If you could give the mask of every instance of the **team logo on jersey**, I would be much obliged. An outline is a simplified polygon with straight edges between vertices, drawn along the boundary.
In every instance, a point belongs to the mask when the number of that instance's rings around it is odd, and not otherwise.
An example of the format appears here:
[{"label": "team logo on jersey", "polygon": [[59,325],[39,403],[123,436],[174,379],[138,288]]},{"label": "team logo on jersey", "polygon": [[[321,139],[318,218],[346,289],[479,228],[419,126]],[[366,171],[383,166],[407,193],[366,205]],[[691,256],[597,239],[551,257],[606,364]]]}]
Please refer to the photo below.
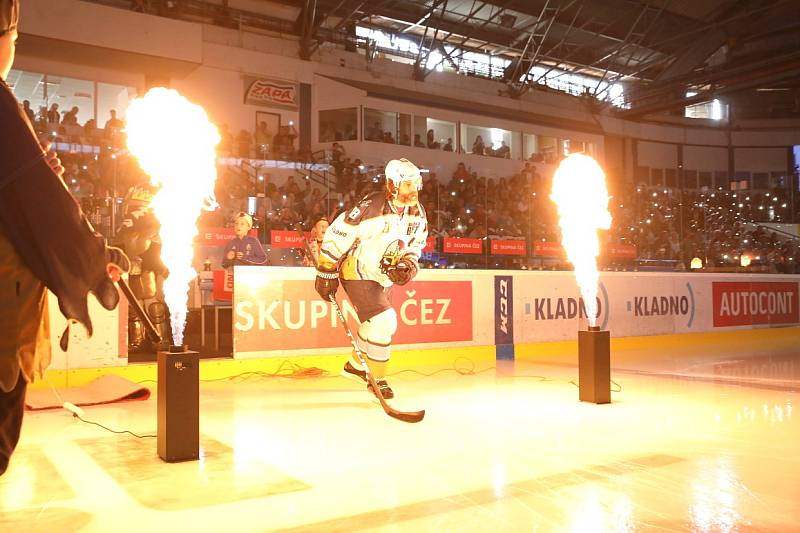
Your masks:
[{"label": "team logo on jersey", "polygon": [[390,269],[396,266],[403,255],[404,255],[405,245],[404,241],[398,239],[389,244],[384,252],[380,261],[380,269],[385,274]]},{"label": "team logo on jersey", "polygon": [[420,225],[420,222],[413,222],[408,225],[407,235],[411,235],[415,234],[418,229]]}]

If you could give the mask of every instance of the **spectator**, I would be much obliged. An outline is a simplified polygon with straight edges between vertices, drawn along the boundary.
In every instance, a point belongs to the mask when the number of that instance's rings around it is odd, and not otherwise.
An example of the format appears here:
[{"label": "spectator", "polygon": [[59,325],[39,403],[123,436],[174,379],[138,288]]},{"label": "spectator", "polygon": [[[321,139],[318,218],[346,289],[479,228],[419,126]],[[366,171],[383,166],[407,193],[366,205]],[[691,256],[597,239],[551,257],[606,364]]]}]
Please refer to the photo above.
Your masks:
[{"label": "spectator", "polygon": [[417,147],[425,148],[427,146],[421,141],[421,137],[420,134],[415,134],[414,137],[414,146]]},{"label": "spectator", "polygon": [[375,121],[372,127],[367,129],[366,139],[372,141],[382,142],[383,138],[383,129],[379,121]]},{"label": "spectator", "polygon": [[252,137],[249,131],[245,129],[241,129],[237,137],[237,143],[238,147],[237,154],[240,158],[250,158],[252,154],[251,152],[252,146]]},{"label": "spectator", "polygon": [[452,138],[448,138],[447,141],[443,147],[443,150],[446,151],[453,152],[454,150]]},{"label": "spectator", "polygon": [[234,142],[232,133],[231,133],[227,124],[222,124],[219,129],[221,139],[219,144],[218,149],[221,155],[226,156],[230,156],[233,151],[233,142]]},{"label": "spectator", "polygon": [[429,129],[427,132],[427,148],[432,149],[440,149],[440,143],[435,140],[435,134],[433,129]]},{"label": "spectator", "polygon": [[503,158],[510,159],[511,155],[510,149],[504,140],[501,142],[501,146],[494,151],[494,156]]},{"label": "spectator", "polygon": [[24,100],[23,103],[23,110],[25,114],[33,125],[34,122],[34,113],[30,106],[30,101],[28,100]]},{"label": "spectator", "polygon": [[65,126],[78,126],[78,120],[77,116],[79,112],[79,108],[77,106],[73,106],[71,110],[67,112],[65,112],[63,117],[62,124]]},{"label": "spectator", "polygon": [[265,121],[261,121],[256,132],[255,140],[259,153],[263,159],[267,153],[268,153],[273,142],[273,135]]},{"label": "spectator", "polygon": [[480,135],[475,138],[472,148],[472,154],[479,155],[485,155],[485,145],[483,140]]},{"label": "spectator", "polygon": [[110,112],[110,118],[106,121],[104,129],[107,135],[112,136],[114,132],[118,132],[122,129],[124,125],[122,121],[116,117],[116,110],[112,109]]},{"label": "spectator", "polygon": [[319,259],[319,251],[326,231],[329,225],[329,220],[323,216],[317,218],[312,229],[311,238],[308,242],[308,248],[304,249],[303,258],[303,266],[317,266]]},{"label": "spectator", "polygon": [[235,265],[261,265],[266,263],[266,255],[260,242],[255,237],[248,235],[253,226],[253,219],[248,213],[240,212],[236,217],[234,224],[235,238],[230,241],[226,246],[223,252],[223,257],[222,264],[223,268],[230,268]]},{"label": "spectator", "polygon": [[50,109],[47,113],[47,122],[51,124],[58,124],[60,121],[60,115],[58,110],[59,106],[57,103],[51,105]]}]

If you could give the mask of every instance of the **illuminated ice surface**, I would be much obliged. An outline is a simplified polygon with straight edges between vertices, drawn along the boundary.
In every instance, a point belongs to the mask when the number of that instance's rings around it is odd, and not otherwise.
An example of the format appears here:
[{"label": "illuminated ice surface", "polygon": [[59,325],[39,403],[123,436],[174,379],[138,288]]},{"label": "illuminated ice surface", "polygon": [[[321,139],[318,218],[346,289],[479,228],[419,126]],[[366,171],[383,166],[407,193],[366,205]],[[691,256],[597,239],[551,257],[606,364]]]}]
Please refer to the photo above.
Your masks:
[{"label": "illuminated ice surface", "polygon": [[[615,371],[612,377],[623,389],[612,395],[613,404],[599,406],[577,402],[576,367],[516,362],[513,368],[464,376],[446,371],[427,378],[406,373],[392,379],[401,409],[427,408],[426,420],[414,426],[388,418],[360,387],[341,378],[204,383],[201,388],[202,461],[169,465],[156,458],[155,441],[111,434],[73,419],[66,411],[27,414],[19,451],[9,472],[0,481],[0,531],[362,531],[800,531],[800,417],[797,412],[800,365],[793,351],[732,356],[705,345],[689,363],[674,364],[667,353],[620,353],[620,364],[639,373]],[[88,419],[146,434],[155,432],[155,399],[86,409]],[[493,366],[489,360],[476,362],[478,370]]]}]

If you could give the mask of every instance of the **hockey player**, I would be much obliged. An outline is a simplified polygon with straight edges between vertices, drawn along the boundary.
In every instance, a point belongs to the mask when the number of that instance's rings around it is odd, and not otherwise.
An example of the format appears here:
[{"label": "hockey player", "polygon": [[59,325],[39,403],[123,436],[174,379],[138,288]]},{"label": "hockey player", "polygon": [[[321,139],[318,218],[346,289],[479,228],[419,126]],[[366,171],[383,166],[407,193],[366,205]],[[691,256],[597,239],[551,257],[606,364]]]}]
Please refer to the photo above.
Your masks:
[{"label": "hockey player", "polygon": [[[361,322],[356,341],[361,351],[366,354],[369,367],[384,398],[393,398],[393,393],[385,378],[392,337],[397,328],[397,315],[390,302],[390,292],[393,285],[404,285],[413,279],[418,270],[418,262],[428,235],[426,215],[417,198],[423,183],[419,169],[407,159],[391,160],[385,167],[385,190],[368,194],[353,208],[340,214],[327,229],[321,247],[315,287],[320,296],[326,300],[336,293],[340,280]],[[367,382],[365,371],[355,357],[345,363],[342,375]]]}]

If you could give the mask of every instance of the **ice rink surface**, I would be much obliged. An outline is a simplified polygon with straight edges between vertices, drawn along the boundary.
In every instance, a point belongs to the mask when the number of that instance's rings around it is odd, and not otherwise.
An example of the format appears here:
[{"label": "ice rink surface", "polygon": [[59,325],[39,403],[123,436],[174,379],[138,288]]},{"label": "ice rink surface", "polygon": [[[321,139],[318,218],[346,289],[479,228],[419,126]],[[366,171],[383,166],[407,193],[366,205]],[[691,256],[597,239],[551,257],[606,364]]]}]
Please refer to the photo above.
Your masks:
[{"label": "ice rink surface", "polygon": [[[690,362],[676,363],[678,347],[665,347],[658,357],[624,353],[624,369],[612,370],[612,379],[621,388],[609,406],[578,403],[577,367],[520,360],[497,367],[494,360],[452,359],[464,375],[444,365],[404,372],[389,378],[397,396],[392,405],[402,409],[427,409],[427,417],[417,425],[390,419],[360,386],[337,376],[300,380],[253,377],[202,383],[200,403],[201,461],[167,465],[157,457],[155,439],[112,434],[77,420],[64,410],[27,413],[21,442],[8,473],[0,481],[0,531],[172,531],[458,531],[776,531],[800,531],[800,419],[797,409],[800,380],[800,354],[785,346],[743,355],[706,345],[696,348]],[[142,434],[156,433],[156,400],[86,408],[86,419]]]}]

